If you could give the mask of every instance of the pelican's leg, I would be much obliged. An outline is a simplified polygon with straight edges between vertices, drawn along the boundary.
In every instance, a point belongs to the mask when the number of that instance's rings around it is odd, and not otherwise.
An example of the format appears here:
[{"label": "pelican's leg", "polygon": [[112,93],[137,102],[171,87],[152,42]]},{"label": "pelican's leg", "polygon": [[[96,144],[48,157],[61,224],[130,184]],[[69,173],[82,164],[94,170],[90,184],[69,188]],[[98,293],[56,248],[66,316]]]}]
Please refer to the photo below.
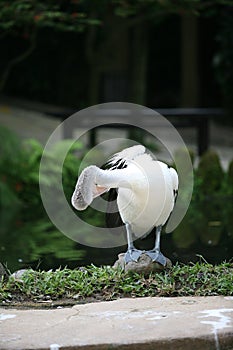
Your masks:
[{"label": "pelican's leg", "polygon": [[142,251],[135,248],[133,243],[132,232],[130,224],[127,223],[125,224],[127,233],[127,238],[128,248],[124,258],[125,259],[125,263],[127,263],[131,261],[138,261],[139,258],[142,253]]},{"label": "pelican's leg", "polygon": [[160,239],[162,227],[162,225],[161,225],[156,228],[156,232],[155,245],[153,249],[145,252],[152,260],[152,261],[157,262],[164,266],[166,266],[166,260],[165,256],[161,253],[160,248]]}]

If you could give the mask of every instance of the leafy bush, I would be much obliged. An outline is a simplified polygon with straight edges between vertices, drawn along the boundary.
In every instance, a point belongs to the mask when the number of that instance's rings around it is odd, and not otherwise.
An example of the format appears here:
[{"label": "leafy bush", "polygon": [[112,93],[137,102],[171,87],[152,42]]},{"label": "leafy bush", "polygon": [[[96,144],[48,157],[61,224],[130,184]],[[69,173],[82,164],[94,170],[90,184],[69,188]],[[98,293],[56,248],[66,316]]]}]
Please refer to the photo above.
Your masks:
[{"label": "leafy bush", "polygon": [[[40,163],[43,152],[43,148],[41,144],[34,140],[30,140],[22,141],[15,135],[5,128],[0,128],[0,135],[2,143],[0,154],[0,217],[1,223],[0,227],[1,247],[3,259],[5,249],[7,256],[7,263],[12,266],[16,266],[16,259],[22,256],[27,256],[27,260],[31,262],[40,258],[42,254],[53,253],[57,259],[63,258],[74,259],[79,259],[84,253],[77,250],[76,243],[67,238],[55,227],[46,214],[40,195],[39,180],[39,171]],[[61,186],[57,183],[57,173],[61,170],[57,168],[57,162],[62,153],[63,149],[70,145],[70,149],[65,159],[62,170],[63,188],[66,197],[69,202],[77,177],[79,167],[84,150],[82,146],[79,142],[73,143],[73,140],[64,140],[54,145],[51,151],[47,152],[44,156],[48,161],[47,173],[40,177],[40,180],[47,189],[56,193],[57,186]],[[78,157],[75,152],[79,152]]]},{"label": "leafy bush", "polygon": [[[39,186],[39,171],[40,163],[43,152],[43,148],[41,144],[34,140],[30,140],[22,141],[7,130],[0,129],[2,144],[0,164],[1,178],[1,209],[23,209],[25,219],[37,219],[44,215],[44,211],[40,195]],[[66,194],[70,192],[74,185],[77,175],[77,171],[81,160],[74,155],[73,151],[81,149],[80,143],[75,143],[70,149],[65,160],[63,168],[63,187]],[[57,171],[57,160],[64,144],[68,142],[72,145],[73,141],[66,141],[57,143],[51,152],[45,155],[49,160],[47,164],[49,165],[47,177],[41,177],[40,181],[48,187],[56,187]],[[27,213],[25,209],[29,209]]]},{"label": "leafy bush", "polygon": [[201,157],[196,174],[198,179],[199,179],[199,192],[200,190],[199,196],[204,196],[214,194],[220,192],[223,185],[224,177],[224,173],[222,168],[220,162],[218,155],[213,151],[208,151]]},{"label": "leafy bush", "polygon": [[232,223],[233,211],[232,207],[233,187],[233,162],[230,163],[228,171],[224,172],[220,162],[219,156],[213,151],[207,151],[200,159],[197,167],[194,171],[194,188],[191,203],[187,213],[182,222],[176,229],[173,234],[173,239],[176,247],[186,249],[196,245],[213,246],[219,245],[221,240],[224,240],[224,235],[227,235],[227,244],[229,249],[229,243],[233,244],[233,234]]}]

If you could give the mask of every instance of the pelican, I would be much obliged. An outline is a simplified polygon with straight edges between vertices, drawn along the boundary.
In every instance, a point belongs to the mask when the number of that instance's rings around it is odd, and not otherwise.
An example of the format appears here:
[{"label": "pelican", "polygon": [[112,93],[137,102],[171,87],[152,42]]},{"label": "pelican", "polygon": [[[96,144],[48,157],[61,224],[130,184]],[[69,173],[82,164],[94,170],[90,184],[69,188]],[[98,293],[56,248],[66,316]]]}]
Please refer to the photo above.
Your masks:
[{"label": "pelican", "polygon": [[[108,191],[116,190],[117,198],[117,205],[120,217],[126,228],[128,248],[124,258],[126,264],[132,261],[137,261],[143,252],[146,254],[155,262],[157,262],[164,266],[166,265],[166,259],[160,250],[160,239],[162,227],[167,221],[174,207],[176,198],[178,191],[178,176],[175,170],[163,162],[156,160],[148,153],[143,145],[136,145],[123,150],[112,157],[108,163],[109,169],[102,169],[94,165],[89,166],[82,171],[77,181],[76,186],[71,201],[72,205],[78,210],[85,210],[92,203],[93,199]],[[156,228],[154,249],[147,251],[143,251],[136,249],[133,242],[135,238],[144,237],[150,233],[153,228]]]}]

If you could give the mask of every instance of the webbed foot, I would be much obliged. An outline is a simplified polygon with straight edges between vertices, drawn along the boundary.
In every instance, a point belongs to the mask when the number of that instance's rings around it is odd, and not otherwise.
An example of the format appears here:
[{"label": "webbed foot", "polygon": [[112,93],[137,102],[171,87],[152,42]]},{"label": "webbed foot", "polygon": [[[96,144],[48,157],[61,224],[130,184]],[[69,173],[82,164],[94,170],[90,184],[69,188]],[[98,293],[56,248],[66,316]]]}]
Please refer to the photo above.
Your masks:
[{"label": "webbed foot", "polygon": [[151,258],[153,262],[157,262],[162,265],[165,266],[166,266],[167,261],[165,256],[158,250],[151,250],[149,251],[145,251],[145,255],[146,254]]},{"label": "webbed foot", "polygon": [[124,256],[125,263],[128,263],[132,261],[137,262],[139,258],[143,252],[142,251],[135,248],[131,248],[133,249],[128,249],[126,253],[125,254],[125,258]]}]

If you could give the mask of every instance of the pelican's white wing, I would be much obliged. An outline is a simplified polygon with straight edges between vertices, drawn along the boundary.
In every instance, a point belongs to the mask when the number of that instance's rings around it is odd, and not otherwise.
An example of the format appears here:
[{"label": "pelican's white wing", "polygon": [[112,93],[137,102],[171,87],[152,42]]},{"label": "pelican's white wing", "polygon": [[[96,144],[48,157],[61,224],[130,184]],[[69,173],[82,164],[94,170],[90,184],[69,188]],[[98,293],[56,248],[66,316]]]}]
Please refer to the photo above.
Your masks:
[{"label": "pelican's white wing", "polygon": [[173,210],[178,187],[178,177],[176,171],[168,166],[164,163],[153,159],[150,154],[146,153],[144,146],[138,145],[126,149],[114,155],[109,164],[112,168],[105,170],[101,169],[95,166],[90,166],[83,171],[78,179],[72,199],[72,204],[79,210],[85,209],[92,201],[97,196],[110,189],[117,189],[118,193],[117,199],[117,203],[122,222],[130,224],[135,234],[141,236],[148,232],[155,226],[164,225]]},{"label": "pelican's white wing", "polygon": [[140,236],[150,231],[153,227],[165,224],[170,215],[173,210],[178,187],[178,177],[176,171],[173,169],[168,167],[165,163],[155,160],[148,153],[144,153],[137,156],[128,164],[127,168],[129,176],[129,181],[131,184],[131,188],[119,188],[118,193],[118,206],[123,222],[128,222],[132,227],[134,233]]}]

